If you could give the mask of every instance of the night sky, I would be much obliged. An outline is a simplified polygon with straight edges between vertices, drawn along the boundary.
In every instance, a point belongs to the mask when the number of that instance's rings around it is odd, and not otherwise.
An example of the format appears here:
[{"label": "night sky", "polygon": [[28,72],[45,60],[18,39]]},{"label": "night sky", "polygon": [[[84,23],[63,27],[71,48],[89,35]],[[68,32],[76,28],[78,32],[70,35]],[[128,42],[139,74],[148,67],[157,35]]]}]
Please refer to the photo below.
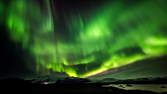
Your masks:
[{"label": "night sky", "polygon": [[[8,0],[8,2],[4,0],[0,0],[0,40],[1,46],[0,50],[1,54],[0,65],[0,76],[22,76],[34,74],[41,75],[48,75],[55,72],[65,73],[70,76],[79,77],[87,77],[99,74],[110,69],[117,68],[145,60],[163,56],[167,54],[167,13],[166,0],[154,0],[156,1],[148,0],[103,0],[99,1],[95,0]],[[151,67],[152,62],[149,62]],[[158,66],[160,69],[161,65]]]}]

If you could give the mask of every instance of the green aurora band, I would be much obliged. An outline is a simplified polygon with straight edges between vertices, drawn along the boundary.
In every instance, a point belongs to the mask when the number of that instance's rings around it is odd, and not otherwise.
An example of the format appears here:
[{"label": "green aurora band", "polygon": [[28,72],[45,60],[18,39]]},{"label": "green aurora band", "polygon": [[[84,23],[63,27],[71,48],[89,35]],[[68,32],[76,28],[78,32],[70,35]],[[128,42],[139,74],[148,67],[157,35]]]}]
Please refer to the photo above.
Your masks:
[{"label": "green aurora band", "polygon": [[[134,5],[127,6],[123,0],[119,0],[114,2],[106,2],[106,4],[102,5],[90,12],[91,17],[86,17],[82,15],[82,10],[79,15],[79,16],[75,14],[71,15],[71,19],[65,19],[67,22],[67,28],[72,36],[70,42],[65,41],[58,37],[61,32],[56,25],[57,21],[58,20],[54,19],[49,0],[42,1],[46,4],[42,6],[43,8],[41,9],[41,5],[36,2],[32,0],[12,0],[9,6],[7,11],[6,24],[9,30],[9,34],[12,40],[16,42],[21,43],[24,48],[29,50],[29,51],[35,59],[36,63],[36,72],[39,73],[42,71],[45,75],[51,72],[64,72],[70,76],[79,77],[87,77],[92,76],[110,69],[115,68],[136,62],[137,61],[145,59],[163,55],[167,53],[167,15],[167,8],[165,4],[167,2],[164,0],[147,0]],[[3,9],[0,5],[0,11]],[[65,37],[69,35],[64,34]],[[53,13],[56,15],[57,12]]]}]

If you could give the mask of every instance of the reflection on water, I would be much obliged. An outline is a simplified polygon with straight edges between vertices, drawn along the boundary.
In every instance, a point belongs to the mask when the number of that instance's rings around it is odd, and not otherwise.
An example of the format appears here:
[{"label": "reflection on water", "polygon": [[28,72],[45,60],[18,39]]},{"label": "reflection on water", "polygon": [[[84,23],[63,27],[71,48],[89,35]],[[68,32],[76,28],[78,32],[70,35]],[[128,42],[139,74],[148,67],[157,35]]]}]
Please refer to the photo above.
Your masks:
[{"label": "reflection on water", "polygon": [[157,92],[158,93],[167,92],[167,84],[111,84],[109,85],[104,85],[101,87],[116,87],[121,89],[130,90],[143,90]]}]

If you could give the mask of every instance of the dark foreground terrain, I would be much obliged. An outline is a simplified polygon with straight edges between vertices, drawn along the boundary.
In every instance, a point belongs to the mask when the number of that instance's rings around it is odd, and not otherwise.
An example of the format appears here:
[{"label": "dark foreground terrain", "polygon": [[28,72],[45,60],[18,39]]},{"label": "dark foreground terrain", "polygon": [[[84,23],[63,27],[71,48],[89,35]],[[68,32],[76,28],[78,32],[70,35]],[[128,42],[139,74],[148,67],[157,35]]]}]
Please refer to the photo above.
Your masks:
[{"label": "dark foreground terrain", "polygon": [[[167,94],[167,92],[163,91],[158,92],[154,92],[154,91],[140,89],[140,88],[135,90],[131,89],[123,89],[127,87],[132,87],[139,84],[146,85],[143,83],[146,83],[150,85],[151,86],[152,84],[150,83],[159,83],[160,88],[161,88],[164,90],[166,90],[167,89],[166,84],[167,86],[167,80],[164,78],[158,78],[150,80],[145,78],[141,79],[130,80],[120,81],[109,82],[105,83],[99,82],[94,83],[87,79],[73,78],[64,78],[66,79],[59,80],[54,83],[49,83],[47,80],[43,81],[24,80],[20,79],[4,79],[0,81],[1,91],[2,92],[21,92],[25,93],[30,92],[40,92],[45,93],[43,92],[49,93],[47,92],[62,93],[69,93],[67,94],[76,93],[90,93],[94,94],[98,93],[102,94],[104,93],[117,94]],[[120,83],[124,84],[124,86],[122,85],[120,85]],[[119,86],[123,88],[116,87]],[[113,86],[116,85],[118,86]],[[153,86],[152,88],[154,88]]]}]

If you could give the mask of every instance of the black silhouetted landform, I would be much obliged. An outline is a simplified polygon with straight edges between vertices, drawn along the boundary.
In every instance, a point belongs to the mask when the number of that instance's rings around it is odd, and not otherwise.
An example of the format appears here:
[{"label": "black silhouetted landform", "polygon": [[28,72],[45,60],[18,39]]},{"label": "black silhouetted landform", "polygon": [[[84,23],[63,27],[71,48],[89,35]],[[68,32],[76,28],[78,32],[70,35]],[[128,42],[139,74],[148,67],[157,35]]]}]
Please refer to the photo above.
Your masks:
[{"label": "black silhouetted landform", "polygon": [[[19,79],[15,78],[7,79],[0,80],[0,84],[2,91],[5,90],[13,90],[13,92],[16,92],[21,90],[31,92],[49,92],[66,93],[93,93],[91,94],[97,93],[101,93],[120,94],[157,94],[156,92],[140,90],[126,90],[114,87],[101,87],[104,85],[113,83],[113,82],[109,83],[97,83],[92,82],[88,79],[80,78],[70,77],[65,78],[60,80],[58,80],[54,83],[50,84],[46,80],[39,82],[35,82],[37,83],[31,82],[34,80],[27,80]],[[142,79],[127,80],[121,81],[116,81],[114,82],[115,84],[122,83],[128,83],[127,86],[131,87],[131,83],[133,83],[133,81],[136,83],[135,81],[139,82],[144,81],[141,83],[151,80],[149,79],[144,78]],[[154,78],[154,81],[153,79],[148,83],[153,82],[160,82],[160,80],[166,82],[166,78]],[[166,87],[162,85],[162,88],[166,88]],[[165,92],[164,92],[160,94],[165,94]],[[141,81],[136,81],[138,80],[140,80]]]}]

